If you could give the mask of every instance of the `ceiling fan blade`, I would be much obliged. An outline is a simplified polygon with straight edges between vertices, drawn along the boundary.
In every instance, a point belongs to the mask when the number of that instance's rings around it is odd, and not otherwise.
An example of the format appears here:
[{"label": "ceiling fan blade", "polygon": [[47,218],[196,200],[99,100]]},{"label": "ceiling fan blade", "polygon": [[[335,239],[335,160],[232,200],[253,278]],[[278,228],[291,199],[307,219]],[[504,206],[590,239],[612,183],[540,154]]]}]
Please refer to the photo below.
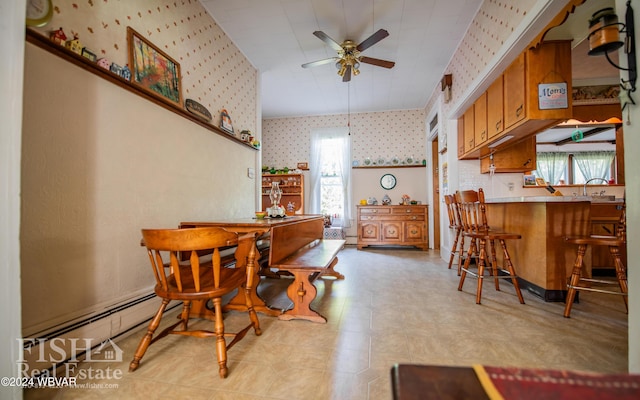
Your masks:
[{"label": "ceiling fan blade", "polygon": [[317,37],[335,50],[337,51],[341,51],[343,50],[339,43],[338,43],[322,31],[316,31],[312,33]]},{"label": "ceiling fan blade", "polygon": [[359,57],[360,62],[378,66],[386,68],[393,68],[395,64],[395,62],[373,58],[368,57],[364,56]]},{"label": "ceiling fan blade", "polygon": [[386,30],[382,29],[380,29],[368,38],[366,39],[357,46],[357,50],[361,52],[372,46],[381,40],[389,36],[389,34]]},{"label": "ceiling fan blade", "polygon": [[352,69],[350,65],[347,65],[346,70],[343,76],[343,82],[349,82],[351,79],[351,69]]},{"label": "ceiling fan blade", "polygon": [[313,67],[330,63],[331,63],[336,61],[340,59],[337,57],[333,57],[331,58],[325,59],[307,63],[301,65],[304,69],[305,68]]}]

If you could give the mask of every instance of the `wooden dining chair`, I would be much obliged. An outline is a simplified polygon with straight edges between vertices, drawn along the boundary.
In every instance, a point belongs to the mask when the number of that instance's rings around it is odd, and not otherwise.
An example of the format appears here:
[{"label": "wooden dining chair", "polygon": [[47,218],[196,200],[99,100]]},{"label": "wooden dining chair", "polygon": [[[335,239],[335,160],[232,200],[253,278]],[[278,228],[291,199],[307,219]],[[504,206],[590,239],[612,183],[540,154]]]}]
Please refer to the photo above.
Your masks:
[{"label": "wooden dining chair", "polygon": [[[481,304],[482,287],[485,276],[485,267],[489,267],[489,274],[493,277],[496,290],[500,291],[499,279],[511,279],[520,303],[525,304],[519,285],[516,272],[511,260],[506,244],[506,240],[520,239],[522,235],[497,231],[490,227],[487,220],[485,199],[483,189],[481,188],[477,191],[469,190],[456,193],[456,200],[459,204],[460,214],[463,230],[463,237],[469,237],[471,241],[465,262],[461,269],[458,291],[462,290],[467,273],[477,278],[476,304]],[[496,252],[496,241],[501,245],[503,265],[499,267]],[[470,262],[476,249],[478,253],[477,270],[470,269]]]},{"label": "wooden dining chair", "polygon": [[462,232],[462,227],[460,221],[459,213],[454,195],[445,195],[444,198],[447,210],[449,221],[449,228],[454,230],[454,240],[450,252],[450,256],[448,265],[448,269],[451,269],[453,264],[454,259],[458,256],[458,268],[460,269],[462,258],[463,248],[458,249],[458,246]]},{"label": "wooden dining chair", "polygon": [[[255,235],[251,233],[241,235],[216,227],[172,229],[143,229],[142,234],[152,268],[156,283],[154,290],[162,302],[139,345],[130,364],[130,371],[136,370],[149,346],[169,334],[187,335],[201,338],[216,337],[216,348],[220,377],[225,378],[228,372],[227,365],[227,350],[244,337],[249,329],[253,328],[256,335],[261,335],[259,321],[251,300],[250,290],[254,284]],[[237,333],[226,333],[222,313],[222,296],[237,290],[245,290],[250,324]],[[213,302],[214,321],[214,330],[189,330],[190,307],[193,301],[207,301]],[[179,320],[168,327],[154,337],[154,333],[158,327],[167,306],[173,300],[181,301],[183,305]],[[221,264],[221,253],[235,250],[235,267],[225,266]],[[250,249],[246,258],[242,260],[237,250],[242,247]],[[200,256],[204,252],[211,252],[211,261],[205,256]],[[228,344],[225,337],[232,337]]]},{"label": "wooden dining chair", "polygon": [[[577,291],[587,291],[618,295],[622,296],[627,311],[628,313],[628,292],[626,270],[621,258],[620,252],[626,245],[626,204],[622,203],[620,220],[616,228],[615,235],[594,235],[579,237],[568,237],[564,239],[568,242],[577,245],[577,255],[567,287],[568,288],[564,312],[564,317],[569,318],[573,304]],[[616,275],[616,281],[601,279],[595,279],[589,276],[584,269],[583,259],[586,253],[588,246],[607,246],[615,267]],[[619,291],[615,290],[603,289],[601,287],[615,285],[619,286]]]}]

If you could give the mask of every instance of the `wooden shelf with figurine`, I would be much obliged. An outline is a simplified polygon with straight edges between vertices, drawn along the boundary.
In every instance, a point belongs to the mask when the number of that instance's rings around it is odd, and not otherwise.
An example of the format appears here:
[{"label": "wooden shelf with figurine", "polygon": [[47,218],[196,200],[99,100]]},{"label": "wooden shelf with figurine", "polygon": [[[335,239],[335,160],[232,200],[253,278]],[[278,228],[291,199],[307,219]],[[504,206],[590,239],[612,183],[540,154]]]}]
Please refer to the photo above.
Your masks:
[{"label": "wooden shelf with figurine", "polygon": [[89,54],[82,55],[82,52],[77,52],[60,44],[30,28],[26,28],[26,41],[81,68],[102,78],[124,89],[142,97],[201,126],[202,127],[219,135],[227,139],[254,150],[259,150],[259,145],[255,146],[247,142],[208,122],[203,118],[199,117],[195,114],[188,111],[183,107],[157,96],[151,94],[134,85],[127,77],[126,70],[122,73],[105,68],[103,65],[99,65]]},{"label": "wooden shelf with figurine", "polygon": [[280,204],[284,207],[287,215],[304,214],[304,174],[289,174],[263,174],[261,187],[262,195],[262,210],[267,211],[267,208],[271,207],[270,193],[273,183],[276,182],[282,192]]}]

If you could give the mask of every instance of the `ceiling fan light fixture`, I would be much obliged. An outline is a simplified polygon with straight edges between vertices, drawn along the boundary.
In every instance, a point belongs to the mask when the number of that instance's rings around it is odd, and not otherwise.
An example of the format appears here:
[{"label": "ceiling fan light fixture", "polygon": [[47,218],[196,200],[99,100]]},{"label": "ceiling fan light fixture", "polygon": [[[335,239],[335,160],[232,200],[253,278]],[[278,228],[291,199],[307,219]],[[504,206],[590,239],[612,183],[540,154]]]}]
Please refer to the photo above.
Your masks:
[{"label": "ceiling fan light fixture", "polygon": [[338,75],[342,77],[343,77],[346,71],[347,65],[343,63],[339,71],[338,70]]},{"label": "ceiling fan light fixture", "polygon": [[354,66],[352,70],[354,76],[356,76],[360,74],[360,72],[358,68]]}]

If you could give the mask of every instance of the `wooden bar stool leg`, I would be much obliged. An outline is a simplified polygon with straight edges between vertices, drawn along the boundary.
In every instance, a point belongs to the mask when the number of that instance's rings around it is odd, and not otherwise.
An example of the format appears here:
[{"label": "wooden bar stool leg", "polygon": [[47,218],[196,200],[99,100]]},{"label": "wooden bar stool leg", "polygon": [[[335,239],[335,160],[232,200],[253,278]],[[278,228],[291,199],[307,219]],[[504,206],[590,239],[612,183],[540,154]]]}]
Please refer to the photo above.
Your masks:
[{"label": "wooden bar stool leg", "polygon": [[579,283],[582,271],[583,259],[587,249],[587,245],[581,244],[578,247],[577,255],[572,272],[568,289],[565,306],[564,315],[565,318],[570,318],[570,314],[573,302],[574,302],[576,291],[575,287],[577,287]]},{"label": "wooden bar stool leg", "polygon": [[[458,264],[457,273],[458,276],[461,276],[461,270],[464,263],[465,267],[465,268],[469,266],[466,262],[466,258],[463,263],[464,243],[465,243],[464,236],[465,235],[461,235],[460,240],[460,247]],[[469,258],[467,255],[467,259]]]},{"label": "wooden bar stool leg", "polygon": [[460,279],[458,289],[458,291],[461,291],[467,274],[466,270],[469,266],[471,257],[470,256],[472,253],[472,248],[470,247],[468,251],[468,253],[467,257],[464,262],[464,267],[463,269],[461,265],[459,265],[459,271]]},{"label": "wooden bar stool leg", "polygon": [[491,264],[491,272],[494,278],[495,289],[500,292],[500,287],[498,273],[498,267],[496,251],[495,246],[495,242],[494,240],[490,240],[490,246],[491,256],[490,260]]},{"label": "wooden bar stool leg", "polygon": [[511,279],[520,303],[525,304],[517,278],[517,275],[514,268],[508,251],[506,245],[505,240],[500,239],[500,243],[503,251],[504,257],[504,261],[508,271],[511,275]]},{"label": "wooden bar stool leg", "polygon": [[451,249],[450,260],[449,259],[448,269],[451,269],[456,253],[457,252],[458,244],[461,234],[461,228],[456,228],[456,232],[454,241],[453,245]]},{"label": "wooden bar stool leg", "polygon": [[486,240],[480,238],[479,243],[478,270],[477,290],[476,297],[476,304],[481,304],[481,299],[482,289],[484,277],[484,273],[486,257]]},{"label": "wooden bar stool leg", "polygon": [[[618,246],[609,246],[609,250],[614,262],[616,273],[617,279],[620,287],[621,293],[628,293],[627,283],[627,279],[623,263],[622,263]],[[628,314],[628,299],[626,295],[622,295],[623,300],[627,311]]]}]

